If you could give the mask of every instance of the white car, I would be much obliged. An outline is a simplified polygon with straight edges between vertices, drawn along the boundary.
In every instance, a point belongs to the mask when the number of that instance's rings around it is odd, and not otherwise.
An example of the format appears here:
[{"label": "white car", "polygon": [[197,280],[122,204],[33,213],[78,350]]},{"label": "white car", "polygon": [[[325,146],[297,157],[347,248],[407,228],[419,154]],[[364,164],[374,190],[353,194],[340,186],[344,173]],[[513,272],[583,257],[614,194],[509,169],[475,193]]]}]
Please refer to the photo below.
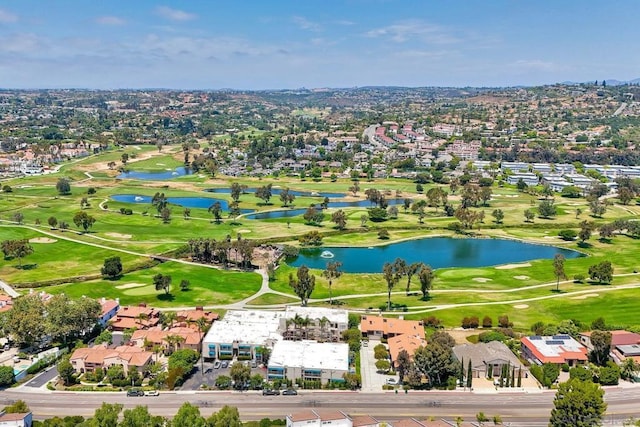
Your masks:
[{"label": "white car", "polygon": [[144,396],[159,396],[159,394],[160,394],[158,390],[154,390],[150,391],[146,391],[144,394]]},{"label": "white car", "polygon": [[389,385],[397,385],[400,383],[394,378],[389,378],[386,380],[386,384]]}]

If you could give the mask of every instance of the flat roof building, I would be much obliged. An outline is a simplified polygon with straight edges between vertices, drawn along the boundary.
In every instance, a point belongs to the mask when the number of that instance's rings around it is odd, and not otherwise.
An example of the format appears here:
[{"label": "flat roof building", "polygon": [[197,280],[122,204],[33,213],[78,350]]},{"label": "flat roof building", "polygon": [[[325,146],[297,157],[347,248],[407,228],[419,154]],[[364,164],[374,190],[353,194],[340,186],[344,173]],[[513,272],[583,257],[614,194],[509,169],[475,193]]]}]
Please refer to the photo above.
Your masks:
[{"label": "flat roof building", "polygon": [[267,380],[301,378],[305,380],[318,380],[322,382],[335,381],[343,381],[343,374],[349,373],[349,347],[347,343],[321,343],[314,341],[302,340],[304,341],[279,341],[274,345],[267,368]]}]

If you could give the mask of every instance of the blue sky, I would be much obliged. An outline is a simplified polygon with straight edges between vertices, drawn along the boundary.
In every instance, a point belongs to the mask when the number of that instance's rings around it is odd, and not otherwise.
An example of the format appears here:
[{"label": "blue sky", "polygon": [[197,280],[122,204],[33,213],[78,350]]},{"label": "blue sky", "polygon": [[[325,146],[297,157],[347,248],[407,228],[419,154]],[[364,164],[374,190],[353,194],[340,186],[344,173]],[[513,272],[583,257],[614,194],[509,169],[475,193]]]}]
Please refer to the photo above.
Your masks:
[{"label": "blue sky", "polygon": [[0,88],[114,88],[251,89],[342,87],[376,85],[421,86],[494,86],[546,84],[555,82],[612,79],[628,80],[640,77],[640,27],[637,23],[640,7],[638,0],[407,0],[207,0],[175,1],[125,0],[0,0]]}]

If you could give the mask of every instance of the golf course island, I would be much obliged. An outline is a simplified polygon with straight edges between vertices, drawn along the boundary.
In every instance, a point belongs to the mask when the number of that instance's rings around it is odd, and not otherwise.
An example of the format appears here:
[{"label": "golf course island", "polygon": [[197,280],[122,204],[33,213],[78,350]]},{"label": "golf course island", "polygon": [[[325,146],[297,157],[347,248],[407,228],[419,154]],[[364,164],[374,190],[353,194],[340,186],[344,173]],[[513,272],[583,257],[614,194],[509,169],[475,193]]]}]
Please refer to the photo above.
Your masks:
[{"label": "golf course island", "polygon": [[[211,143],[203,140],[191,145],[117,145],[80,159],[69,161],[43,174],[6,179],[0,199],[0,239],[6,256],[0,260],[0,279],[22,294],[35,290],[74,297],[112,298],[130,306],[143,303],[166,310],[200,306],[219,311],[244,308],[278,309],[286,305],[337,306],[355,312],[400,315],[407,319],[427,319],[450,328],[460,327],[464,317],[507,316],[517,329],[526,330],[535,322],[558,323],[568,319],[588,323],[602,316],[608,323],[630,328],[640,323],[636,318],[640,240],[636,221],[640,206],[615,196],[585,194],[566,197],[542,186],[510,185],[498,170],[488,179],[471,166],[448,182],[419,184],[408,178],[382,178],[326,173],[312,177],[284,173],[254,177],[233,177],[185,164],[185,151],[194,159],[204,154]],[[123,268],[109,274],[106,259],[119,259]]]}]

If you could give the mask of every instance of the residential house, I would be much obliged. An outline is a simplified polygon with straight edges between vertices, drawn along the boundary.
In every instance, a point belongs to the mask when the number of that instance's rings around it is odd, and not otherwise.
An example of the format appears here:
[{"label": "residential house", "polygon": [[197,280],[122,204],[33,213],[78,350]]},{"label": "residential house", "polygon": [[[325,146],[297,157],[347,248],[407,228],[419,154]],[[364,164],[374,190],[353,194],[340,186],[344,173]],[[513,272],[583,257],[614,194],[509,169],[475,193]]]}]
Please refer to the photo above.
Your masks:
[{"label": "residential house", "polygon": [[466,371],[469,361],[471,361],[473,378],[490,378],[500,376],[505,365],[510,368],[523,369],[523,365],[508,347],[504,343],[497,341],[492,341],[488,343],[467,344],[457,345],[453,347],[454,354],[459,361],[464,363],[463,369]]},{"label": "residential house", "polygon": [[286,415],[286,427],[322,427],[329,424],[333,427],[353,427],[352,420],[347,414],[341,411],[336,411],[324,410],[324,411],[308,409],[303,411],[292,414]]},{"label": "residential house", "polygon": [[154,308],[145,306],[147,304],[141,304],[137,306],[123,306],[111,320],[110,326],[113,331],[124,331],[128,329],[147,329],[156,326],[160,321],[160,311]]},{"label": "residential house", "polygon": [[517,174],[509,175],[507,178],[507,183],[512,185],[516,185],[521,180],[529,186],[533,186],[538,185],[539,181],[538,176],[532,173],[519,173]]},{"label": "residential house", "polygon": [[111,349],[104,345],[98,345],[92,347],[76,349],[70,357],[70,361],[76,373],[80,374],[86,372],[91,372],[98,368],[106,369],[110,366],[115,365],[122,365],[126,373],[130,366],[134,366],[139,372],[143,372],[146,366],[152,362],[152,353],[135,346],[121,346]]},{"label": "residential house", "polygon": [[588,349],[568,335],[555,335],[553,336],[535,336],[525,337],[521,339],[523,357],[532,362],[540,365],[545,363],[562,364],[567,364],[570,366],[574,366],[585,363],[588,359],[587,355]]},{"label": "residential house", "polygon": [[387,339],[394,336],[405,334],[424,337],[424,326],[421,321],[417,321],[383,317],[379,316],[363,315],[361,318],[360,329],[364,337],[380,339],[381,338]]},{"label": "residential house", "polygon": [[107,326],[109,321],[114,317],[120,309],[119,301],[118,297],[114,300],[102,298],[99,301],[101,308],[101,313],[98,322],[103,328]]},{"label": "residential house", "polygon": [[[206,311],[201,307],[197,307],[193,310],[183,310],[176,312],[176,322],[181,326],[188,326],[194,322],[198,321],[199,319],[204,318],[207,324],[210,325],[219,318],[218,313],[211,311]],[[197,324],[193,326],[197,328]]]},{"label": "residential house", "polygon": [[148,329],[141,329],[134,331],[131,338],[131,342],[137,347],[151,349],[158,346],[166,353],[181,349],[188,348],[199,352],[200,348],[201,336],[200,332],[188,327],[174,327],[163,331],[160,327],[155,327]]},{"label": "residential house", "polygon": [[381,427],[384,423],[369,415],[361,415],[352,417],[352,427]]},{"label": "residential house", "polygon": [[397,369],[397,363],[398,356],[402,350],[406,350],[412,360],[415,351],[420,347],[425,347],[427,344],[423,334],[421,335],[403,334],[394,336],[388,339],[387,343],[389,348],[389,352],[392,364]]},{"label": "residential house", "polygon": [[33,418],[31,412],[23,413],[7,413],[3,411],[0,414],[0,427],[31,427],[33,424]]}]

